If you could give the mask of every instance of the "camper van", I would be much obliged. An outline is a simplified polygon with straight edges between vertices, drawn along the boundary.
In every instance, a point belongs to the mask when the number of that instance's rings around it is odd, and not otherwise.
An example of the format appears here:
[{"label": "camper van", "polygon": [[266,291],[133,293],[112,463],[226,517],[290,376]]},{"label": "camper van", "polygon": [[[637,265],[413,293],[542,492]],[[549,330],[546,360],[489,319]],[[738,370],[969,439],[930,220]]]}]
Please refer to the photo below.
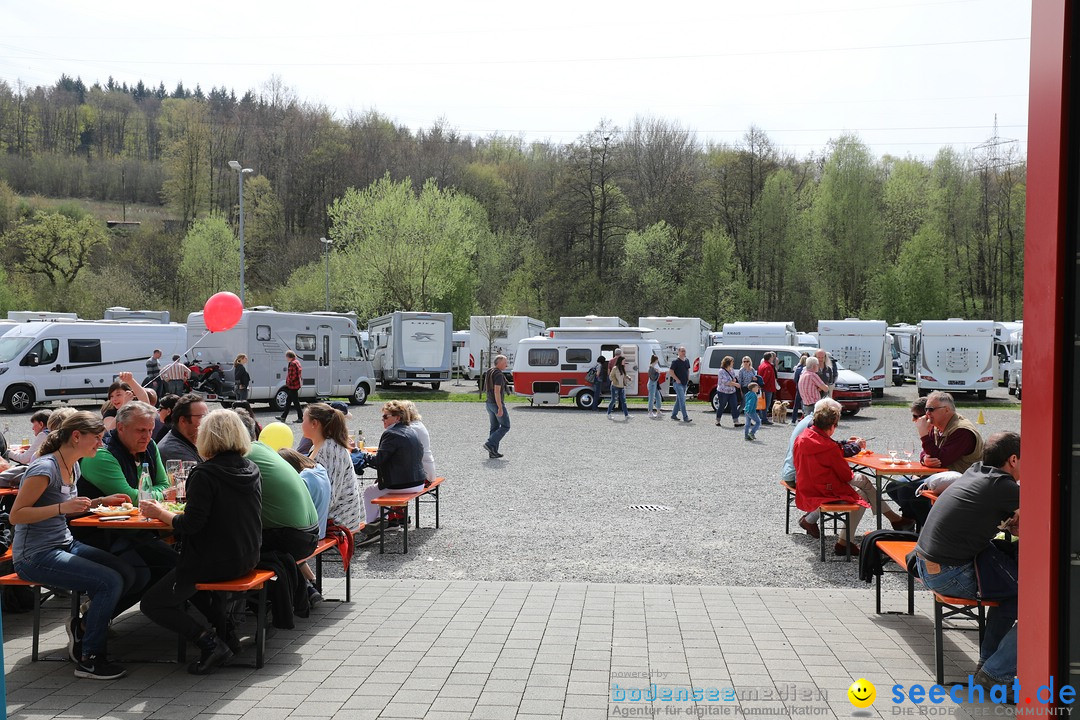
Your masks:
[{"label": "camper van", "polygon": [[[743,356],[749,356],[754,367],[758,367],[765,352],[770,350],[777,353],[777,380],[780,387],[775,400],[793,402],[797,389],[794,382],[794,371],[805,348],[800,346],[720,345],[708,348],[702,362],[698,399],[710,402],[714,410],[719,406],[716,389],[719,371],[724,357],[731,356],[735,361],[736,370]],[[855,416],[862,408],[871,406],[872,393],[865,377],[844,367],[842,363],[837,362],[837,376],[832,395],[841,405],[844,412]]]},{"label": "camper van", "polygon": [[907,381],[915,382],[918,370],[918,361],[921,333],[921,326],[904,323],[888,327],[888,334],[892,336],[893,358],[893,384],[900,387]]},{"label": "camper van", "polygon": [[995,374],[1000,385],[1008,387],[1010,383],[1010,375],[1019,359],[1016,353],[1017,343],[1017,335],[1022,333],[1023,324],[1022,321],[994,323],[994,340]]},{"label": "camper van", "polygon": [[157,311],[149,310],[132,310],[125,307],[118,306],[105,309],[103,316],[105,320],[122,320],[130,322],[139,322],[164,324],[170,322],[170,312],[166,310]]},{"label": "camper van", "polygon": [[[561,398],[571,398],[581,409],[593,409],[602,398],[597,398],[592,385],[586,381],[586,374],[601,354],[610,361],[616,348],[622,349],[628,376],[626,397],[647,397],[648,361],[653,353],[660,354],[660,343],[651,337],[651,329],[635,327],[560,327],[548,329],[548,336],[522,339],[519,343],[513,367],[515,380],[514,393],[528,398],[532,405],[557,405]],[[666,382],[665,374],[661,373],[660,382]]]},{"label": "camper van", "polygon": [[434,313],[403,311],[397,311],[368,321],[368,330],[374,349],[372,361],[376,379],[383,388],[399,381],[410,385],[415,382],[428,383],[436,390],[451,377],[453,318],[451,313]]},{"label": "camper van", "polygon": [[37,403],[57,400],[106,399],[108,388],[120,372],[128,371],[141,379],[145,374],[147,360],[154,349],[160,349],[167,357],[184,352],[187,333],[185,326],[178,324],[148,325],[109,321],[66,321],[62,322],[24,322],[12,328],[0,338],[0,396],[9,412],[27,412]]},{"label": "camper van", "polygon": [[559,327],[628,327],[628,323],[620,318],[615,316],[603,316],[590,315],[586,316],[560,316]]},{"label": "camper van", "polygon": [[[659,342],[663,351],[659,356],[661,366],[669,367],[671,362],[678,357],[678,349],[681,345],[687,349],[687,358],[691,364],[689,383],[689,390],[691,394],[696,392],[701,359],[705,349],[710,345],[711,325],[700,318],[669,317],[651,317],[639,317],[638,326],[655,330],[652,337]],[[669,393],[674,379],[669,377]]]},{"label": "camper van", "polygon": [[735,322],[723,324],[723,344],[734,345],[761,345],[798,346],[798,334],[793,323],[789,322]]},{"label": "camper van", "polygon": [[[470,343],[467,356],[467,377],[482,385],[485,372],[491,367],[494,357],[504,354],[508,360],[508,368],[513,368],[517,349],[520,340],[541,335],[545,332],[545,325],[542,321],[526,316],[486,315],[475,315],[470,317]],[[507,382],[513,383],[512,373],[508,372]]]},{"label": "camper van", "polygon": [[921,324],[921,342],[916,383],[919,395],[924,396],[935,390],[953,392],[974,392],[980,398],[985,398],[987,390],[995,386],[993,335],[994,330],[992,321],[970,321],[957,318],[941,321],[924,320]]},{"label": "camper van", "polygon": [[[263,305],[244,310],[238,323],[231,329],[208,334],[202,312],[190,313],[187,324],[188,359],[206,366],[216,364],[222,368],[228,381],[232,381],[233,361],[240,352],[248,356],[247,370],[250,376],[248,400],[268,402],[275,410],[282,411],[286,404],[285,380],[287,369],[286,351],[293,350],[303,367],[300,397],[309,400],[330,397],[348,397],[351,404],[363,405],[373,389],[372,367],[363,350],[354,313],[308,313],[279,312]],[[171,356],[166,350],[162,365]]]},{"label": "camper van", "polygon": [[848,318],[844,320],[823,320],[818,323],[819,347],[827,352],[843,366],[866,377],[874,397],[882,397],[886,386],[892,381],[892,349],[888,342],[886,321],[862,320],[855,318]]},{"label": "camper van", "polygon": [[451,360],[452,370],[452,374],[457,377],[463,377],[467,375],[468,367],[469,339],[470,333],[467,329],[460,331],[454,331],[452,335],[452,356]]}]

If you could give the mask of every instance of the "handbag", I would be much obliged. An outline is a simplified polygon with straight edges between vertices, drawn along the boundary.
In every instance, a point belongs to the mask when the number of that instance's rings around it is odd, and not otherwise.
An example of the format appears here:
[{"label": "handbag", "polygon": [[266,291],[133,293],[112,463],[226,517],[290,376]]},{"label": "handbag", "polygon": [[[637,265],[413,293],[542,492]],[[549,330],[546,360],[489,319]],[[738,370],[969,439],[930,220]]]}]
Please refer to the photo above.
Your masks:
[{"label": "handbag", "polygon": [[759,411],[766,410],[766,400],[764,392],[762,392],[758,395],[757,404],[757,408]]}]

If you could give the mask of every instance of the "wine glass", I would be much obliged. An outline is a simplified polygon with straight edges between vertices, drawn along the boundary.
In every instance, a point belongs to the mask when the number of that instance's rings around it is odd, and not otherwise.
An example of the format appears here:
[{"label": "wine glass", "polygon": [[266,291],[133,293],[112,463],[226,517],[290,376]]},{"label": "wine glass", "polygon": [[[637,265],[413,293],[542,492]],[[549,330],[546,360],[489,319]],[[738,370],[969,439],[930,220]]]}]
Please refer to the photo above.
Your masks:
[{"label": "wine glass", "polygon": [[899,452],[899,448],[898,443],[894,440],[891,439],[887,441],[887,452],[891,459],[891,464],[896,464],[897,460],[897,456]]},{"label": "wine glass", "polygon": [[905,457],[907,466],[911,464],[911,459],[915,453],[914,440],[908,439],[904,441],[902,450]]}]

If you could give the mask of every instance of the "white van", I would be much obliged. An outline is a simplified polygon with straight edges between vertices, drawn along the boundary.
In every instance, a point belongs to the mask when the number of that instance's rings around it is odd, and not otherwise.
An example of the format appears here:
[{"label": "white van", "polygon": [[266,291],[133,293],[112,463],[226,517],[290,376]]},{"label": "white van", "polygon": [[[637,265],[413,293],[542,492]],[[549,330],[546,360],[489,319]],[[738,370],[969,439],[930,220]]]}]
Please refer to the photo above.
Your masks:
[{"label": "white van", "polygon": [[975,392],[980,399],[985,398],[986,392],[996,384],[994,369],[994,329],[992,321],[970,321],[958,318],[952,318],[947,320],[924,320],[921,324],[919,366],[916,382],[919,396],[924,396],[935,390],[954,392]]},{"label": "white van", "polygon": [[887,336],[887,322],[872,320],[863,321],[857,318],[848,318],[843,320],[821,320],[818,324],[819,347],[827,352],[845,367],[866,377],[874,397],[882,397],[886,386],[892,382],[892,355]]},{"label": "white van", "polygon": [[793,322],[735,322],[723,324],[723,344],[732,345],[762,345],[795,346],[799,344],[798,333]]},{"label": "white van", "polygon": [[[527,316],[487,315],[474,315],[470,317],[469,345],[467,356],[467,377],[481,384],[484,374],[491,366],[493,358],[501,354],[508,358],[508,368],[513,368],[516,353],[520,340],[542,335],[546,328],[544,322]],[[513,383],[512,373],[508,373],[508,382]]]},{"label": "white van", "polygon": [[155,311],[153,310],[134,310],[120,306],[116,306],[105,309],[103,316],[104,320],[122,320],[131,322],[157,323],[162,324],[170,322],[170,312],[166,310]]},{"label": "white van", "polygon": [[[278,412],[284,409],[287,398],[284,385],[287,369],[286,351],[293,350],[303,367],[300,397],[311,400],[329,397],[348,397],[351,404],[363,405],[374,387],[371,364],[362,347],[355,314],[325,312],[303,313],[279,312],[268,306],[257,306],[243,311],[239,322],[232,329],[207,334],[202,311],[188,315],[187,331],[188,345],[193,347],[188,358],[203,365],[218,364],[229,382],[233,379],[233,362],[239,353],[248,355],[247,369],[250,376],[248,399],[252,401],[266,401]],[[162,368],[171,355],[164,353]]]},{"label": "white van", "polygon": [[[601,354],[610,361],[616,348],[621,348],[628,377],[626,397],[647,397],[648,372],[647,365],[652,354],[660,354],[660,344],[651,337],[651,329],[633,327],[590,327],[568,328],[549,328],[547,337],[533,337],[520,340],[513,367],[515,380],[513,393],[529,398],[530,404],[557,405],[561,398],[572,398],[580,409],[594,409],[600,399],[596,397],[593,386],[586,380],[586,375]],[[666,379],[662,372],[661,383]]]},{"label": "white van", "polygon": [[161,349],[165,357],[184,352],[188,329],[176,323],[150,325],[112,321],[65,321],[61,322],[33,322],[18,324],[0,338],[0,396],[9,412],[27,412],[37,403],[56,400],[106,399],[108,388],[120,372],[132,372],[138,380],[146,375],[146,362],[154,349]]},{"label": "white van", "polygon": [[433,389],[438,390],[442,381],[448,381],[451,377],[453,318],[452,313],[434,313],[403,311],[394,312],[368,321],[368,331],[375,348],[372,359],[375,378],[383,388],[400,381],[409,384],[416,382],[430,383]]},{"label": "white van", "polygon": [[[678,357],[678,348],[683,345],[687,350],[687,358],[691,364],[688,393],[696,393],[700,371],[701,358],[706,348],[710,346],[711,325],[698,317],[650,316],[639,318],[638,327],[651,328],[655,331],[653,337],[660,343],[662,351],[659,357],[662,367],[670,367],[670,363]],[[668,391],[672,392],[674,379],[669,376]]]}]

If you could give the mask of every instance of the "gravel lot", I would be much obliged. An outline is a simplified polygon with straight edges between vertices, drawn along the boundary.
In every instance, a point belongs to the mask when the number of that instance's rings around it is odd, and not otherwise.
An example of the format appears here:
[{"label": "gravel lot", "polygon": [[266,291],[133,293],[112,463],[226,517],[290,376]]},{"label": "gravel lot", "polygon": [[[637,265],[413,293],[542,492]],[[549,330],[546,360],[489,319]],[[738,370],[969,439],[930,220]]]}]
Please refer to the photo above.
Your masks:
[{"label": "gravel lot", "polygon": [[[778,485],[778,475],[792,427],[763,427],[755,443],[744,442],[741,428],[718,427],[704,405],[691,406],[692,424],[649,419],[642,405],[632,410],[629,422],[607,420],[602,412],[587,413],[566,404],[556,407],[511,406],[512,431],[503,442],[504,460],[489,460],[481,447],[487,435],[487,417],[481,404],[423,401],[423,391],[416,398],[431,434],[437,472],[446,478],[441,505],[441,529],[433,529],[433,508],[422,508],[422,530],[410,533],[410,554],[378,554],[377,546],[358,549],[354,577],[531,581],[573,581],[745,586],[859,587],[856,564],[818,562],[818,543],[801,531],[784,534],[784,497]],[[880,448],[887,438],[915,437],[907,409],[878,407],[841,422],[843,434],[877,438],[870,444]],[[1020,414],[1016,405],[985,410],[984,433],[1019,428]],[[381,429],[377,402],[351,411],[350,430],[362,428],[372,445]],[[664,505],[669,511],[632,510],[638,504]],[[396,530],[386,539],[390,550],[401,548]],[[873,517],[867,512],[860,530],[873,528]],[[274,420],[270,412],[258,412],[261,424]]]}]

